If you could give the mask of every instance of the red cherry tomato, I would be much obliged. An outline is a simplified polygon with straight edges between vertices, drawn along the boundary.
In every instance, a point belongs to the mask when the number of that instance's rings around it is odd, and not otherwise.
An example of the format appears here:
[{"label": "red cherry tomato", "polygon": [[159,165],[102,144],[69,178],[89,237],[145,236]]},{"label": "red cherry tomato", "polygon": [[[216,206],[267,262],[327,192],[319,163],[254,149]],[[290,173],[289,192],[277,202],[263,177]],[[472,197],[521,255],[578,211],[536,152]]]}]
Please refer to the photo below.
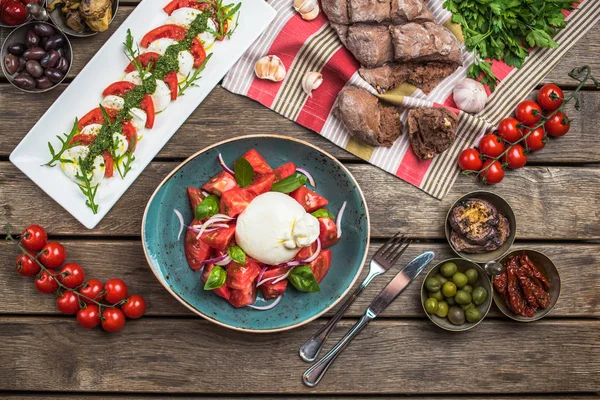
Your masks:
[{"label": "red cherry tomato", "polygon": [[127,286],[123,280],[116,278],[114,278],[107,281],[105,285],[105,293],[104,298],[107,302],[111,304],[115,304],[121,301],[127,297]]},{"label": "red cherry tomato", "polygon": [[[79,289],[79,293],[82,295],[99,302],[103,299],[101,292],[103,291],[104,287],[103,283],[99,279],[92,278],[87,281],[83,287]],[[93,304],[92,301],[82,297],[81,299],[88,304]]]},{"label": "red cherry tomato", "polygon": [[485,134],[481,139],[479,143],[479,148],[482,154],[492,158],[497,157],[505,150],[505,146],[501,139],[497,135],[493,134]]},{"label": "red cherry tomato", "polygon": [[77,320],[80,325],[86,328],[90,329],[94,328],[100,324],[100,317],[99,308],[96,304],[85,305],[85,308],[81,308],[77,313]]},{"label": "red cherry tomato", "polygon": [[83,283],[85,277],[85,273],[83,269],[80,265],[73,263],[66,263],[59,271],[58,280],[65,286],[72,289],[77,287]]},{"label": "red cherry tomato", "polygon": [[9,25],[18,25],[24,23],[28,16],[25,5],[19,1],[15,0],[11,0],[3,4],[0,15],[2,20]]},{"label": "red cherry tomato", "polygon": [[503,156],[503,162],[507,164],[509,168],[513,169],[517,169],[521,168],[526,165],[527,159],[527,155],[525,154],[523,146],[519,144],[515,144],[509,148],[508,152]]},{"label": "red cherry tomato", "polygon": [[132,295],[127,298],[127,302],[122,305],[121,308],[126,317],[133,319],[139,318],[143,316],[146,310],[146,303],[143,297],[139,295]]},{"label": "red cherry tomato", "polygon": [[42,249],[39,258],[43,265],[49,268],[57,268],[61,266],[65,261],[66,257],[66,250],[60,243],[51,241],[46,244]]},{"label": "red cherry tomato", "polygon": [[541,119],[542,115],[542,111],[540,106],[535,101],[531,100],[525,100],[517,106],[515,113],[516,118],[524,124],[528,126],[533,126],[538,123]]},{"label": "red cherry tomato", "polygon": [[[500,162],[492,160],[488,160],[483,163],[482,171],[479,175],[484,182],[488,184],[496,184],[502,181],[504,177],[504,171]],[[485,168],[491,164],[491,165],[486,171]]]},{"label": "red cherry tomato", "polygon": [[543,127],[539,127],[532,132],[526,137],[525,141],[527,148],[531,151],[538,151],[545,147],[546,141],[545,143],[546,135]]},{"label": "red cherry tomato", "polygon": [[462,151],[458,158],[458,164],[462,171],[463,170],[479,171],[483,163],[482,159],[480,157],[480,152],[473,148],[467,148]]},{"label": "red cherry tomato", "polygon": [[499,136],[509,142],[513,143],[517,141],[522,138],[523,132],[519,126],[518,128],[519,121],[514,118],[504,118],[498,126],[498,132]]},{"label": "red cherry tomato", "polygon": [[80,307],[79,299],[77,295],[71,291],[65,291],[57,298],[56,303],[57,307],[61,313],[69,315],[75,314],[79,311]]},{"label": "red cherry tomato", "polygon": [[557,109],[563,104],[564,100],[564,94],[562,90],[556,85],[552,84],[547,84],[542,87],[539,91],[537,95],[537,101],[544,109],[549,111],[553,111]]},{"label": "red cherry tomato", "polygon": [[40,251],[47,242],[47,233],[41,226],[37,225],[29,225],[21,235],[20,243],[28,250],[32,252],[36,252]]},{"label": "red cherry tomato", "polygon": [[109,332],[116,332],[120,331],[123,327],[125,323],[125,317],[123,313],[120,309],[116,308],[106,308],[102,313],[101,324],[103,329]]},{"label": "red cherry tomato", "polygon": [[17,257],[16,262],[16,268],[18,273],[23,276],[33,276],[37,274],[41,269],[37,262],[34,260],[34,256],[27,254],[22,254]]},{"label": "red cherry tomato", "polygon": [[51,275],[55,275],[55,271],[50,269],[49,268],[50,275],[49,273],[44,270],[39,274],[37,276],[35,280],[35,285],[38,290],[42,293],[48,294],[56,292],[58,289],[58,284],[55,280]]},{"label": "red cherry tomato", "polygon": [[569,131],[570,127],[570,121],[566,115],[562,112],[558,112],[547,120],[544,126],[547,133],[551,136],[555,137],[559,137],[565,135]]}]

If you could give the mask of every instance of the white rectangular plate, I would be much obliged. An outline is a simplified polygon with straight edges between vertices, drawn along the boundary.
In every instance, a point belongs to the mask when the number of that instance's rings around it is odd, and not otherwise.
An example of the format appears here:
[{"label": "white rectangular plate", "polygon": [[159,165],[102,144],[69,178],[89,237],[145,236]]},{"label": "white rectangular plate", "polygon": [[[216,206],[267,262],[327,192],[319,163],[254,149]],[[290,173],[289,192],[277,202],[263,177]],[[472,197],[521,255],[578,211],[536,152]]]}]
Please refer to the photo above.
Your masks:
[{"label": "white rectangular plate", "polygon": [[59,165],[52,168],[41,166],[51,159],[46,142],[50,142],[60,149],[56,136],[71,130],[75,117],[80,117],[99,105],[102,98],[101,93],[108,85],[124,77],[124,69],[129,63],[123,51],[127,30],[130,29],[137,44],[146,32],[165,23],[168,16],[162,9],[167,0],[141,2],[42,117],[10,155],[10,161],[87,228],[91,229],[95,227],[184,122],[218,83],[226,73],[260,35],[275,17],[275,10],[263,0],[226,0],[226,2],[241,2],[239,26],[230,39],[217,43],[208,51],[213,54],[195,87],[189,88],[186,93],[168,106],[166,110],[157,115],[154,127],[150,130],[145,130],[136,150],[132,169],[123,180],[118,175],[101,183],[96,196],[99,207],[96,215],[85,204],[85,199],[77,185],[65,175]]}]

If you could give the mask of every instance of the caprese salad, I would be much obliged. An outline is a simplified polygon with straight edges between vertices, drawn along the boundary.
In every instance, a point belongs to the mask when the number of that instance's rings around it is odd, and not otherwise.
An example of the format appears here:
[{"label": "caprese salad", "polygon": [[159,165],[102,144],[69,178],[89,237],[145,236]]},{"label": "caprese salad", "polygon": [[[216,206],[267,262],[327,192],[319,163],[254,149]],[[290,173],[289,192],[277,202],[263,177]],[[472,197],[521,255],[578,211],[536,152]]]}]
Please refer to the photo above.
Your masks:
[{"label": "caprese salad", "polygon": [[[332,260],[331,247],[339,241],[342,235],[341,224],[346,202],[341,207],[336,218],[327,210],[328,200],[306,186],[307,181],[314,189],[317,183],[306,169],[298,168],[291,162],[272,169],[266,161],[256,150],[252,149],[235,161],[233,169],[229,168],[219,153],[218,162],[222,170],[200,187],[187,187],[189,202],[195,218],[187,226],[180,211],[174,210],[180,222],[179,241],[185,228],[184,249],[186,259],[191,270],[202,272],[200,278],[204,284],[204,288],[225,299],[234,307],[250,307],[261,311],[276,307],[289,285],[302,292],[320,292],[320,283],[328,273]],[[275,300],[267,305],[254,305],[259,290],[264,300]]]},{"label": "caprese salad", "polygon": [[168,16],[165,24],[149,31],[141,40],[138,47],[129,30],[124,45],[126,54],[130,61],[126,68],[124,77],[106,87],[102,93],[104,97],[98,106],[80,118],[76,118],[70,133],[58,137],[62,146],[57,150],[48,142],[51,158],[45,165],[53,167],[59,164],[66,175],[78,185],[86,199],[86,204],[96,215],[98,208],[95,198],[99,184],[105,179],[112,178],[117,173],[123,179],[131,169],[137,144],[142,138],[145,131],[152,129],[156,115],[166,109],[170,102],[183,95],[189,87],[194,86],[211,55],[206,53],[213,47],[214,42],[229,38],[235,30],[241,4],[223,4],[222,0],[173,0],[162,9]]}]

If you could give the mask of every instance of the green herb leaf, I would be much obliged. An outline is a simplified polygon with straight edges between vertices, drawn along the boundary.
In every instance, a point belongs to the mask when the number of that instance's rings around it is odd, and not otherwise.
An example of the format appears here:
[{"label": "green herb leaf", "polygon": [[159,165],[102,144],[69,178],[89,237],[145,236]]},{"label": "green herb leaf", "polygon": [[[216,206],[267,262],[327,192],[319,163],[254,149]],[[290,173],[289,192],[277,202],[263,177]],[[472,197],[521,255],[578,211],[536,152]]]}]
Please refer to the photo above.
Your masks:
[{"label": "green herb leaf", "polygon": [[245,264],[246,260],[246,254],[242,248],[238,246],[233,246],[228,248],[228,254],[231,259],[235,262],[242,265]]},{"label": "green herb leaf", "polygon": [[218,265],[214,265],[210,272],[206,282],[204,286],[204,290],[211,290],[216,289],[221,287],[225,284],[227,276],[226,271],[222,267]]},{"label": "green herb leaf", "polygon": [[61,143],[61,149],[56,153],[54,148],[50,142],[48,142],[48,146],[52,159],[43,165],[46,166],[54,167],[56,162],[61,160],[63,153],[67,150],[76,145],[70,143],[74,136],[79,133],[78,124],[78,119],[76,118],[73,125],[72,129],[69,134],[65,133],[62,137],[58,135],[56,136]]},{"label": "green herb leaf", "polygon": [[196,206],[195,213],[195,218],[199,221],[212,216],[218,213],[219,209],[219,198],[215,195],[211,194],[204,199],[201,203]]},{"label": "green herb leaf", "polygon": [[318,218],[329,217],[327,218],[335,219],[335,216],[325,209],[319,209],[315,211],[311,214],[315,217]]},{"label": "green herb leaf", "polygon": [[305,185],[307,178],[304,174],[296,173],[284,179],[274,183],[271,188],[271,191],[285,193],[289,193],[299,188],[300,187]]},{"label": "green herb leaf", "polygon": [[236,181],[241,188],[245,187],[251,184],[253,180],[254,174],[254,170],[251,164],[244,158],[242,157],[236,161],[234,167],[234,172]]},{"label": "green herb leaf", "polygon": [[302,265],[294,268],[291,272],[288,277],[289,282],[298,290],[304,292],[320,292],[320,287],[312,271],[308,265]]}]

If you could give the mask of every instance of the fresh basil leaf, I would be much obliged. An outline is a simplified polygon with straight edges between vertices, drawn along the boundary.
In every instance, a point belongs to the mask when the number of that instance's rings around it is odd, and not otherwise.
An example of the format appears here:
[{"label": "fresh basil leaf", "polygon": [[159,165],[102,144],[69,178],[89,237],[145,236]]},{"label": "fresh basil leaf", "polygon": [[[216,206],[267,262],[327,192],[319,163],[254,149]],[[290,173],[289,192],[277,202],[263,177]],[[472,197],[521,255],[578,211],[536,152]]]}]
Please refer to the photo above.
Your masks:
[{"label": "fresh basil leaf", "polygon": [[209,217],[218,213],[219,209],[219,198],[215,195],[209,195],[196,207],[195,212],[195,218],[199,221]]},{"label": "fresh basil leaf", "polygon": [[289,282],[298,290],[304,292],[320,292],[320,287],[312,271],[308,265],[302,265],[294,268],[291,272],[288,277]]},{"label": "fresh basil leaf", "polygon": [[304,174],[296,173],[284,179],[274,183],[271,188],[271,191],[285,193],[289,193],[299,188],[300,187],[305,185],[307,178]]},{"label": "fresh basil leaf", "polygon": [[227,276],[226,272],[220,265],[215,265],[210,272],[206,282],[204,286],[204,290],[211,290],[216,289],[222,287],[225,283]]},{"label": "fresh basil leaf", "polygon": [[315,217],[318,218],[329,217],[327,218],[335,219],[335,216],[325,209],[319,209],[315,211],[311,214]]},{"label": "fresh basil leaf", "polygon": [[228,254],[231,259],[235,262],[239,264],[245,264],[246,258],[246,254],[242,248],[238,246],[233,246],[228,248]]},{"label": "fresh basil leaf", "polygon": [[234,172],[236,181],[241,188],[246,187],[252,183],[254,174],[254,170],[251,164],[246,159],[242,157],[235,162],[234,168]]}]

